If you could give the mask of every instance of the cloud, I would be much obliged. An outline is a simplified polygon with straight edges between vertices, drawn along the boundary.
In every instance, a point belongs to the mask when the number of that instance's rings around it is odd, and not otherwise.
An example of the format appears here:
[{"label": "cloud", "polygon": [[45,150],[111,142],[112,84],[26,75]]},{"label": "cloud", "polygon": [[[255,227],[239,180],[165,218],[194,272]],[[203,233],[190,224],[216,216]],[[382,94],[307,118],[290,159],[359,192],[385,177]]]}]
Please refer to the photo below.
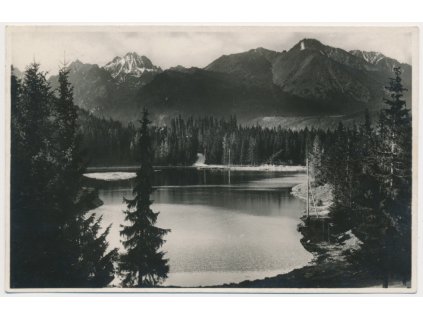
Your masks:
[{"label": "cloud", "polygon": [[206,27],[131,27],[15,27],[10,29],[11,41],[11,60],[12,64],[22,69],[35,59],[43,69],[55,74],[65,55],[68,61],[78,59],[86,63],[95,63],[103,66],[114,57],[133,51],[148,56],[153,63],[165,69],[176,65],[204,67],[223,54],[237,53],[260,47],[280,51],[289,49],[303,38],[316,38],[325,44],[349,50],[356,49],[371,51],[377,51],[403,62],[411,63],[411,52],[412,40],[410,29],[404,28],[383,28],[377,27],[371,28],[309,27],[305,28],[297,27],[230,27],[224,28]]}]

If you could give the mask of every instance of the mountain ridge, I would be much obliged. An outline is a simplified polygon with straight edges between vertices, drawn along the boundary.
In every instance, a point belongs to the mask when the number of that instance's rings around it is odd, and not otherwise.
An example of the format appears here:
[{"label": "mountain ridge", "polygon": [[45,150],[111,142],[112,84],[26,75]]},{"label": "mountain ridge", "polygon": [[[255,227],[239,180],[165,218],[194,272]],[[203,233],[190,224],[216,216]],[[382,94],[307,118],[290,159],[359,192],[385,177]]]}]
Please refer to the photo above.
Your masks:
[{"label": "mountain ridge", "polygon": [[383,105],[384,87],[392,73],[388,70],[395,65],[403,66],[404,83],[410,90],[406,95],[407,103],[411,101],[411,66],[397,61],[380,53],[356,50],[348,51],[326,45],[315,39],[304,38],[287,51],[278,52],[260,47],[239,53],[223,55],[202,68],[177,66],[164,70],[156,66],[146,57],[131,51],[122,57],[116,57],[102,67],[95,64],[85,64],[77,60],[69,66],[72,68],[70,81],[75,86],[74,95],[77,104],[100,117],[109,117],[126,122],[133,121],[138,115],[142,107],[148,107],[154,118],[165,118],[172,115],[209,114],[225,116],[236,114],[243,122],[253,118],[275,116],[346,115],[359,112],[365,109],[380,109]]}]

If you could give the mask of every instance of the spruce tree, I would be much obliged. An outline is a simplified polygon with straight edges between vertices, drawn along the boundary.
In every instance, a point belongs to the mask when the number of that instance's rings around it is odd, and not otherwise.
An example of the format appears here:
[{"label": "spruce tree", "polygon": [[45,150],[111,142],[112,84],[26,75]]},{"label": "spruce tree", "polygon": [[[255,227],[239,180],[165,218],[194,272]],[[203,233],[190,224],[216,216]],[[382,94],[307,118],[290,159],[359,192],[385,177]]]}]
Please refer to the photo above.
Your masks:
[{"label": "spruce tree", "polygon": [[10,177],[11,211],[10,215],[11,219],[11,264],[10,268],[11,276],[11,287],[20,286],[19,281],[22,276],[25,253],[25,248],[29,242],[19,243],[23,240],[24,230],[25,212],[23,211],[24,205],[24,198],[22,190],[25,185],[23,172],[24,164],[24,139],[22,133],[22,126],[21,98],[22,84],[13,73],[13,68],[12,66],[11,79],[11,162]]},{"label": "spruce tree", "polygon": [[153,191],[152,185],[154,172],[152,164],[152,151],[151,142],[148,130],[148,126],[150,122],[148,118],[148,111],[144,109],[139,133],[140,165],[135,180],[135,185],[133,189],[133,199],[128,199],[124,198],[128,208],[125,212],[125,220],[128,224],[124,225],[120,233],[124,238],[123,242],[126,252],[120,256],[120,271],[123,276],[122,286],[133,287],[151,287],[157,285],[166,278],[169,270],[168,260],[164,258],[166,254],[160,250],[165,241],[163,237],[169,230],[160,228],[155,226],[159,213],[152,211],[150,197]]},{"label": "spruce tree", "polygon": [[11,211],[11,287],[104,287],[113,279],[113,258],[117,256],[117,251],[106,252],[107,246],[105,238],[109,230],[99,234],[101,220],[85,215],[92,205],[95,194],[83,191],[80,181],[82,172],[76,135],[76,108],[73,104],[71,87],[67,78],[67,70],[62,69],[59,74],[60,82],[58,97],[55,97],[46,78],[46,74],[40,71],[38,64],[34,63],[27,68],[22,84],[12,75],[12,106]]},{"label": "spruce tree", "polygon": [[362,160],[362,173],[371,174],[371,166],[375,164],[374,156],[375,150],[375,141],[374,132],[368,109],[366,108],[364,121],[360,128],[359,136],[360,140],[359,149]]},{"label": "spruce tree", "polygon": [[57,268],[57,259],[58,249],[55,242],[60,232],[54,194],[57,162],[54,153],[54,144],[51,139],[53,129],[51,120],[54,98],[45,74],[39,70],[39,64],[33,63],[27,67],[22,83],[19,83],[12,75],[12,113],[11,204],[11,287],[48,287],[59,275]]},{"label": "spruce tree", "polygon": [[322,169],[322,164],[323,150],[321,141],[318,134],[316,134],[314,138],[312,147],[311,152],[309,156],[310,164],[310,172],[313,179],[316,184],[319,185],[323,182]]},{"label": "spruce tree", "polygon": [[363,242],[361,250],[354,256],[358,262],[374,275],[382,280],[384,287],[388,287],[391,277],[401,278],[404,283],[410,279],[411,275],[411,119],[402,94],[405,89],[401,83],[401,72],[399,68],[394,68],[395,77],[390,79],[390,84],[387,88],[390,97],[384,100],[388,107],[381,111],[378,127],[376,133],[372,133],[368,118],[362,130],[362,137],[363,151],[363,173],[359,176],[360,182],[359,192],[356,198],[356,210],[360,219],[353,231],[359,239]]},{"label": "spruce tree", "polygon": [[330,209],[335,226],[334,228],[335,232],[343,232],[350,228],[350,215],[349,196],[348,163],[349,159],[348,157],[349,141],[348,136],[349,132],[340,121],[335,132],[335,139],[331,147],[326,169],[328,182],[332,185],[333,193],[333,204]]},{"label": "spruce tree", "polygon": [[57,142],[56,153],[58,160],[59,186],[57,190],[62,207],[63,223],[67,222],[75,213],[75,206],[74,202],[81,187],[80,181],[83,171],[82,161],[80,155],[78,147],[77,116],[78,118],[77,109],[73,102],[73,89],[68,79],[69,73],[69,69],[65,66],[59,70],[59,86],[57,90],[57,97],[55,105],[55,137]]},{"label": "spruce tree", "polygon": [[222,164],[224,165],[228,165],[229,163],[229,154],[230,148],[229,139],[226,133],[223,137],[222,144],[222,152],[223,150],[222,159]]},{"label": "spruce tree", "polygon": [[257,161],[257,142],[256,138],[252,137],[249,138],[248,153],[248,163],[253,166],[256,165]]},{"label": "spruce tree", "polygon": [[61,262],[60,266],[63,276],[61,281],[62,287],[104,287],[114,279],[114,262],[117,258],[117,248],[107,252],[108,245],[106,238],[109,232],[110,226],[100,235],[100,228],[101,218],[95,218],[94,214],[88,215],[94,195],[82,187],[81,178],[85,168],[82,161],[81,152],[79,148],[79,138],[77,122],[78,115],[73,100],[73,89],[68,78],[70,70],[65,66],[59,70],[59,81],[58,96],[56,102],[56,110],[57,156],[59,165],[57,190],[58,204],[58,212],[63,217],[60,221],[61,235],[61,247],[64,254],[60,256]]},{"label": "spruce tree", "polygon": [[393,272],[400,274],[404,282],[410,278],[411,274],[411,180],[411,151],[412,147],[411,124],[411,118],[403,96],[404,89],[401,79],[401,69],[397,66],[394,70],[395,77],[390,79],[390,84],[386,88],[390,97],[384,100],[389,108],[382,110],[380,126],[380,141],[378,145],[378,151],[380,162],[379,180],[383,186],[384,198],[381,204],[381,208],[387,219],[386,224],[386,231],[384,236],[387,266],[384,282],[387,286],[389,275]]}]

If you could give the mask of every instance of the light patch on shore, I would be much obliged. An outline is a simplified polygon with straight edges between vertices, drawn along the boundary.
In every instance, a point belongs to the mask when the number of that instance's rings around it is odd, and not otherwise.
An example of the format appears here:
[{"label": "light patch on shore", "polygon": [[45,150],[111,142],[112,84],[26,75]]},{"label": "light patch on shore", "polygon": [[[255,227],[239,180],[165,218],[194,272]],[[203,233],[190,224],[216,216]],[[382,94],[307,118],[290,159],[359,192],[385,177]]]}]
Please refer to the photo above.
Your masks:
[{"label": "light patch on shore", "polygon": [[136,177],[136,173],[134,172],[98,172],[94,173],[88,173],[84,174],[84,176],[90,178],[99,180],[110,181],[126,180],[131,179]]},{"label": "light patch on shore", "polygon": [[216,165],[198,164],[193,165],[199,169],[213,169],[220,170],[243,171],[267,171],[290,172],[302,172],[306,171],[306,167],[302,166],[296,166],[274,165],[270,165],[266,164],[258,166],[244,166],[230,165],[232,166],[224,165]]}]

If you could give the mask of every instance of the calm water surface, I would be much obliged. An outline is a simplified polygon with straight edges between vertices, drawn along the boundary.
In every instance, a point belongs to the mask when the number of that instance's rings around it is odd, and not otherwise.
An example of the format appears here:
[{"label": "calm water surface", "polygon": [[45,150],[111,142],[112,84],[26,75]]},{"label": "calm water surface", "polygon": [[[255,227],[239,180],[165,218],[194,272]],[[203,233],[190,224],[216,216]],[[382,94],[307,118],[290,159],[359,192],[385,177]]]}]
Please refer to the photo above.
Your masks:
[{"label": "calm water surface", "polygon": [[[301,237],[296,228],[305,204],[290,194],[290,187],[304,181],[304,175],[278,172],[252,172],[232,171],[230,177],[226,171],[173,168],[156,170],[155,182],[157,189],[153,195],[153,210],[159,211],[158,226],[170,229],[163,247],[170,264],[170,273],[163,285],[192,286],[206,286],[274,276],[308,264],[312,257],[303,247],[300,242]],[[123,197],[131,198],[132,181],[122,181],[106,182],[105,181],[88,181],[99,188],[100,197],[105,204],[94,211],[99,215],[103,215],[103,226],[112,225],[109,236],[110,248],[115,247],[122,249],[119,233],[119,225],[124,223],[124,211]]]}]

